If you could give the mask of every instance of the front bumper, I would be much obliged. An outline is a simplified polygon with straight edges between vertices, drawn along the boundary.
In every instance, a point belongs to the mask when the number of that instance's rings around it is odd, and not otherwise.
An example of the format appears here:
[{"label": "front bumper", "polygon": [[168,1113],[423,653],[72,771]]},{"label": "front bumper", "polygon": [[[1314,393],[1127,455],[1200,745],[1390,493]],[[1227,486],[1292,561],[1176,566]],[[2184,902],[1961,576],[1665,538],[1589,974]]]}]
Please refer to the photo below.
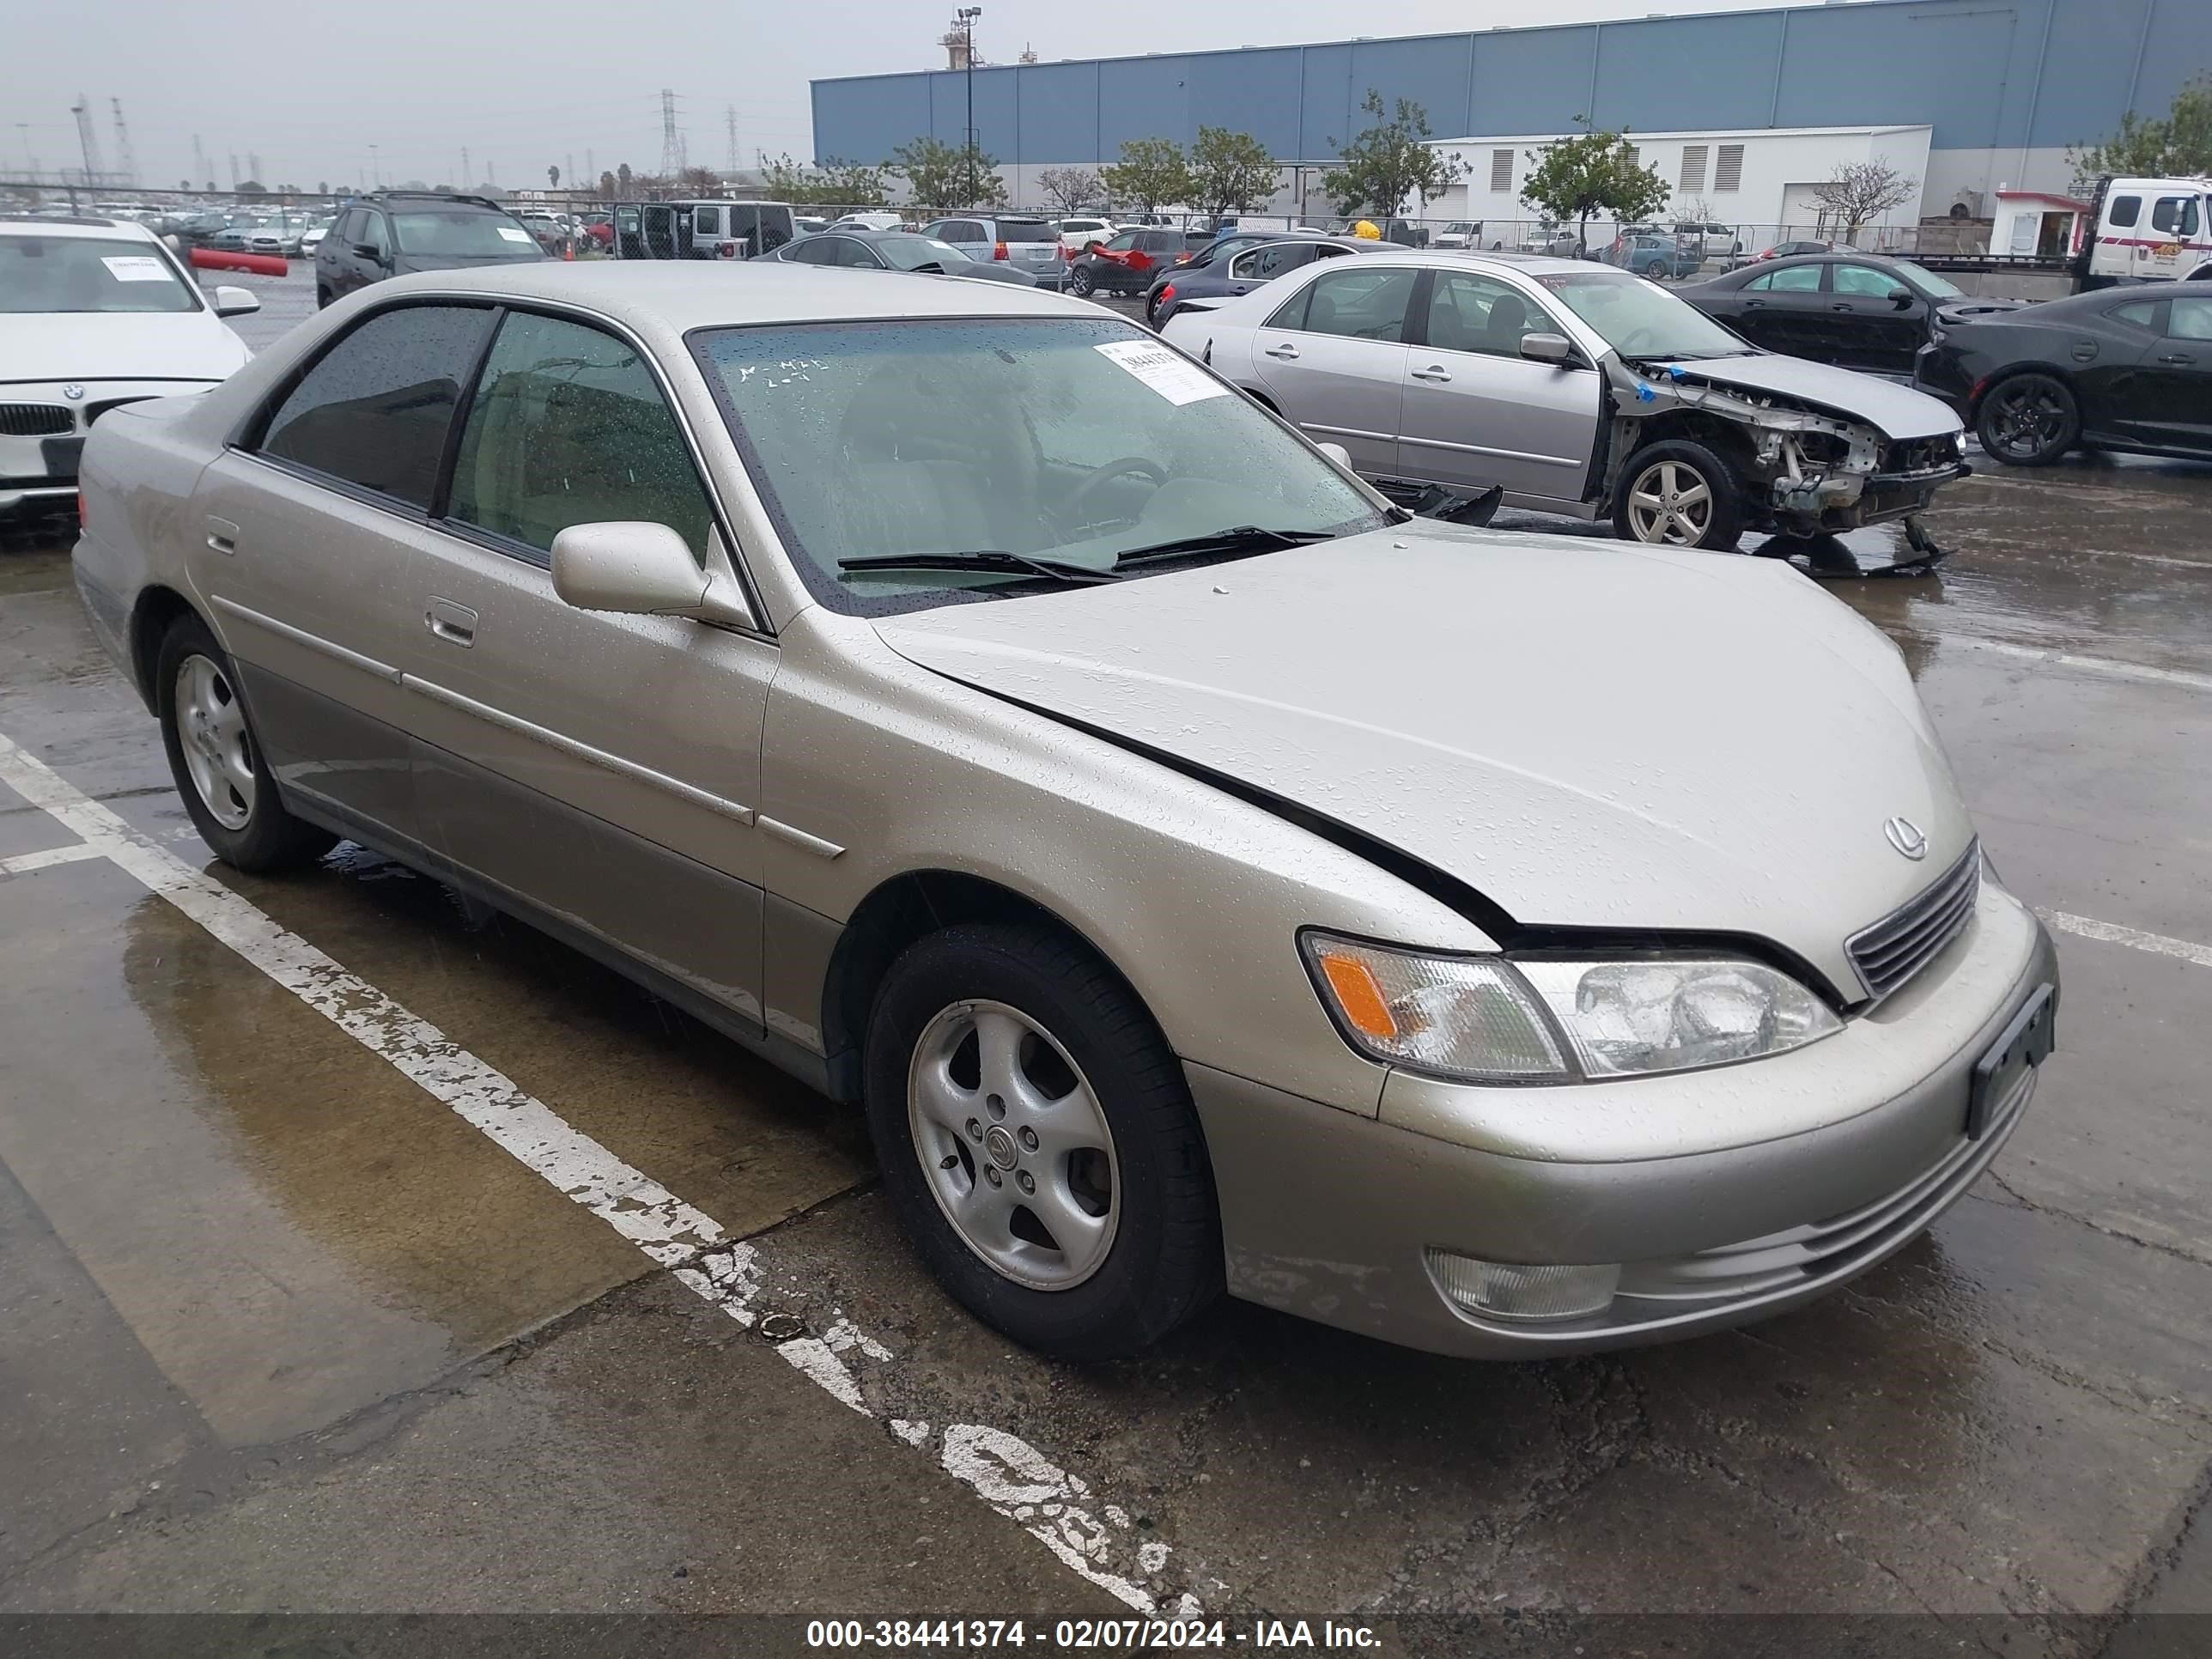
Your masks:
[{"label": "front bumper", "polygon": [[1832,474],[1824,478],[1801,482],[1778,480],[1771,485],[1770,508],[1777,520],[1802,531],[1842,532],[1901,518],[1923,511],[1940,487],[1971,475],[1971,465],[1961,460],[1943,465],[1869,474]]},{"label": "front bumper", "polygon": [[[1790,1055],[1713,1072],[1576,1088],[1477,1089],[1392,1074],[1378,1121],[1197,1065],[1186,1064],[1216,1171],[1230,1290],[1242,1297],[1412,1347],[1472,1358],[1526,1358],[1608,1349],[1687,1336],[1778,1314],[1816,1297],[1900,1249],[1960,1196],[1993,1158],[2024,1113],[2035,1079],[2031,1073],[1975,1140],[1963,1132],[1973,1066],[2038,986],[2057,982],[2055,952],[2043,927],[2012,896],[1987,885],[1974,921],[1913,984],[1843,1033]],[[1433,1247],[1498,1263],[1622,1264],[1620,1290],[1604,1314],[1545,1323],[1480,1320],[1449,1304],[1431,1278],[1424,1253]],[[1668,1155],[1634,1137],[1710,1095],[1713,1118],[1747,1125],[1763,1103],[1771,1137]],[[1527,1146],[1501,1150],[1516,1118],[1528,1119]],[[1579,1112],[1589,1153],[1572,1156]],[[1827,1079],[1809,1100],[1806,1080]]]},{"label": "front bumper", "polygon": [[80,396],[70,398],[63,392],[64,381],[0,385],[0,404],[51,412],[36,433],[0,433],[0,516],[26,516],[73,511],[78,486],[78,466],[85,434],[100,416],[120,404],[160,397],[202,392],[216,382],[105,380],[67,383],[79,387]]}]

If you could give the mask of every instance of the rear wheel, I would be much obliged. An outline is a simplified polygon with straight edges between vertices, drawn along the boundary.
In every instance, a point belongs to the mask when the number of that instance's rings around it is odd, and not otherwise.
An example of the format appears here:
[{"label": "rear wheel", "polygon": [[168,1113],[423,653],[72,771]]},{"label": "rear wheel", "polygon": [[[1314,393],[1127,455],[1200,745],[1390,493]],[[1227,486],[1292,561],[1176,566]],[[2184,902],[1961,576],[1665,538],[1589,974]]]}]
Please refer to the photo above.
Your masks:
[{"label": "rear wheel", "polygon": [[1632,456],[1623,473],[1614,514],[1615,530],[1620,538],[1649,544],[1692,547],[1717,550],[1735,549],[1744,529],[1740,490],[1733,471],[1718,454],[1700,443],[1671,439],[1650,446]]},{"label": "rear wheel", "polygon": [[172,625],[157,653],[155,679],[159,717],[175,784],[201,837],[221,859],[242,871],[269,872],[313,861],[336,844],[337,836],[293,817],[283,806],[255,738],[231,663],[208,629],[197,617],[185,616]]},{"label": "rear wheel", "polygon": [[316,290],[316,301],[318,308],[325,308],[333,302],[333,295],[326,284],[318,283]]},{"label": "rear wheel", "polygon": [[1079,263],[1072,268],[1069,278],[1069,289],[1077,297],[1091,297],[1097,286],[1095,275],[1088,265]]},{"label": "rear wheel", "polygon": [[1149,1015],[1119,977],[1079,942],[1042,926],[965,923],[917,942],[892,965],[873,1006],[866,1046],[866,1105],[884,1184],[908,1236],[939,1280],[975,1316],[1026,1347],[1069,1358],[1121,1358],[1148,1346],[1203,1307],[1221,1287],[1221,1249],[1210,1167],[1182,1070]]},{"label": "rear wheel", "polygon": [[2027,372],[2004,380],[1985,394],[1976,422],[1977,435],[1984,451],[2002,462],[2019,466],[2043,465],[2057,461],[2079,440],[2080,422],[2078,406],[2069,389],[2054,376]]}]

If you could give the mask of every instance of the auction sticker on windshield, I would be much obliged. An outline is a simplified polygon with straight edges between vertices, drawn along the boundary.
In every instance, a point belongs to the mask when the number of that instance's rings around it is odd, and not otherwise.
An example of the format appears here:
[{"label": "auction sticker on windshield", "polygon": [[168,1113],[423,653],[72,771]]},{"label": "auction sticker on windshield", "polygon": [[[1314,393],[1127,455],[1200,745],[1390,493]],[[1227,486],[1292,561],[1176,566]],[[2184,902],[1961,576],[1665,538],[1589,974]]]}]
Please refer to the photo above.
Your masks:
[{"label": "auction sticker on windshield", "polygon": [[525,230],[507,227],[496,227],[499,234],[501,238],[521,244],[532,240],[529,234]]},{"label": "auction sticker on windshield", "polygon": [[1140,341],[1098,343],[1094,349],[1171,403],[1179,405],[1212,397],[1225,395],[1229,388],[1214,380],[1169,346]]},{"label": "auction sticker on windshield", "polygon": [[118,282],[167,282],[170,280],[169,270],[158,258],[152,256],[103,257],[102,262]]}]

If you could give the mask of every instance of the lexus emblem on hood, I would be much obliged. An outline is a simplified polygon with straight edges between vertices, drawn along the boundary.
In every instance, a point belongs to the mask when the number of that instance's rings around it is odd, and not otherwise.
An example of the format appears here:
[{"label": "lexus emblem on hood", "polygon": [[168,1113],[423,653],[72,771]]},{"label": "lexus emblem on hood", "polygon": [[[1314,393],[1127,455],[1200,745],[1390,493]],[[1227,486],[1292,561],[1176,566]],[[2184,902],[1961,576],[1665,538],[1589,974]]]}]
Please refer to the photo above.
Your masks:
[{"label": "lexus emblem on hood", "polygon": [[1917,861],[1925,858],[1928,844],[1926,835],[1910,820],[1900,816],[1893,816],[1884,822],[1883,828],[1885,836],[1895,850],[1905,857]]}]

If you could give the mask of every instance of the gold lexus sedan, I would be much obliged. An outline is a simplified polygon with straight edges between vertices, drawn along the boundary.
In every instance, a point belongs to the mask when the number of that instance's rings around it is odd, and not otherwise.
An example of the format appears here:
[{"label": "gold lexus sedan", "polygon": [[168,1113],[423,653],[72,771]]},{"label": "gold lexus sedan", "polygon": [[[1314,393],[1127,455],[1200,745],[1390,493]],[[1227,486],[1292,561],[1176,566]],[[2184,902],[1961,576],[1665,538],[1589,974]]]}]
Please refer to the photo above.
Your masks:
[{"label": "gold lexus sedan", "polygon": [[1078,1358],[1138,1350],[1228,1292],[1395,1341],[1469,1357],[1556,1353],[1686,1335],[1798,1305],[1900,1249],[1969,1187],[2018,1123],[2053,1037],[2057,971],[2043,928],[1993,878],[1899,655],[1786,564],[1685,550],[1521,538],[1408,520],[1301,435],[1170,346],[1083,301],[943,278],[783,266],[542,265],[392,280],[325,311],[213,392],[118,410],[90,434],[76,574],[93,622],[158,717],[184,801],[217,856],[251,871],[311,860],[349,837],[573,943],[869,1117],[887,1189],[917,1251],[954,1297],[1018,1342]]}]

